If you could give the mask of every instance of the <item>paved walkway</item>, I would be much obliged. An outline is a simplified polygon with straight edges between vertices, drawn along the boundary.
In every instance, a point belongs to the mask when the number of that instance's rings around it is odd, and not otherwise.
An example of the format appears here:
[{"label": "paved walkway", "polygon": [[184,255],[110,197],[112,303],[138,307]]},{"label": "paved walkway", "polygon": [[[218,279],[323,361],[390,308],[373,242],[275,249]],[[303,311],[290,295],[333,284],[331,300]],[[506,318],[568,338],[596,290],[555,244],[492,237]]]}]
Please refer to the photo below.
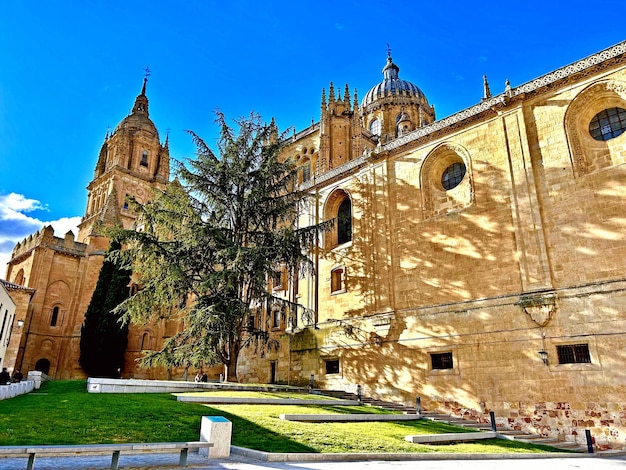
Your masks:
[{"label": "paved walkway", "polygon": [[[244,470],[278,469],[287,470],[413,470],[417,468],[421,470],[456,470],[460,467],[464,469],[497,470],[527,470],[530,466],[535,470],[609,470],[626,469],[626,455],[595,454],[591,456],[587,454],[548,457],[537,454],[494,455],[488,456],[474,454],[462,456],[458,454],[420,454],[409,460],[385,461],[381,460],[357,461],[339,458],[330,461],[310,462],[267,462],[238,455],[232,455],[230,459],[208,460],[196,453],[189,453],[188,470],[229,470],[233,469]],[[35,462],[35,470],[101,470],[110,468],[110,456],[78,456],[65,457],[47,457],[37,458]],[[174,454],[120,455],[120,470],[167,470],[182,469],[178,465],[179,453]],[[26,468],[27,458],[0,458],[0,470],[18,470]]]}]

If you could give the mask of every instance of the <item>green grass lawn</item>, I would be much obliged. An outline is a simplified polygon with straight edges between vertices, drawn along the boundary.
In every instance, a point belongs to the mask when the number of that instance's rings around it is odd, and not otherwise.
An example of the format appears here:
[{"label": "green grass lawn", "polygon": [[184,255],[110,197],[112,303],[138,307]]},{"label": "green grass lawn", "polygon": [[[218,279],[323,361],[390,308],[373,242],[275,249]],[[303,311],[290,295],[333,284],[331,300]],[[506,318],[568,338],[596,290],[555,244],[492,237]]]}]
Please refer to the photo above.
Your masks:
[{"label": "green grass lawn", "polygon": [[[177,402],[173,394],[87,394],[85,381],[54,381],[43,384],[40,390],[0,402],[0,445],[55,444],[191,441],[199,439],[201,416],[222,415],[233,422],[233,445],[273,452],[437,452],[490,453],[515,452],[551,452],[553,448],[495,439],[472,443],[431,446],[407,443],[403,438],[407,435],[463,431],[456,427],[428,421],[389,423],[308,423],[279,420],[279,415],[285,413],[342,413],[387,412],[376,408],[368,407],[269,405],[204,405]],[[264,392],[255,396],[268,396]]]}]

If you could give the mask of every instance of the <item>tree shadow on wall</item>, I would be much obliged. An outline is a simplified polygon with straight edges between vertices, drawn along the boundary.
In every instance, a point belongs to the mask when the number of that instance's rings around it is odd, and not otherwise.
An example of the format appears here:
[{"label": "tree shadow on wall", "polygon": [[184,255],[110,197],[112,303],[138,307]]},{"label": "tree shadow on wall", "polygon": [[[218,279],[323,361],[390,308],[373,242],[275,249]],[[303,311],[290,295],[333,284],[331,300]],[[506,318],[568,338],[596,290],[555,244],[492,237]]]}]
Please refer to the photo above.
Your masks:
[{"label": "tree shadow on wall", "polygon": [[[328,251],[325,256],[335,264],[344,264],[347,270],[346,290],[358,299],[355,306],[344,312],[326,341],[340,349],[345,376],[359,378],[375,392],[383,393],[392,390],[406,401],[414,399],[416,393],[434,398],[461,396],[480,401],[473,386],[458,375],[426,379],[431,362],[426,348],[453,346],[480,347],[479,331],[470,331],[465,327],[459,328],[459,319],[467,317],[473,321],[489,322],[492,318],[479,318],[478,312],[468,312],[466,302],[521,292],[511,201],[511,182],[504,172],[483,160],[474,160],[472,176],[473,198],[467,206],[435,216],[424,210],[424,195],[419,185],[419,164],[407,158],[386,163],[385,171],[365,173],[350,187],[353,202],[354,224],[352,247],[343,252]],[[533,327],[522,317],[520,326]],[[455,315],[456,321],[449,323],[450,315]],[[486,322],[480,330],[490,330]],[[410,176],[400,178],[397,173]]]}]

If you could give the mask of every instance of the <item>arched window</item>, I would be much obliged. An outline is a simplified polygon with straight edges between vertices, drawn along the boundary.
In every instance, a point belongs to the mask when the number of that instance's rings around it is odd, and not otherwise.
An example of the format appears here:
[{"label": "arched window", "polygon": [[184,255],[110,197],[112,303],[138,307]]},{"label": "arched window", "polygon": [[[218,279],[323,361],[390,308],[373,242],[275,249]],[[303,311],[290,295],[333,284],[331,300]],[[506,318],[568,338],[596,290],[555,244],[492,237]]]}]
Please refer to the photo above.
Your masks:
[{"label": "arched window", "polygon": [[626,109],[619,107],[612,107],[599,112],[591,120],[589,124],[589,131],[592,137],[598,141],[606,141],[619,136],[626,130]]},{"label": "arched window", "polygon": [[331,270],[331,293],[336,293],[345,292],[345,275],[344,277],[345,270],[342,266]]},{"label": "arched window", "polygon": [[144,332],[142,336],[140,350],[147,350],[151,349],[151,340],[150,333],[148,332]]},{"label": "arched window", "polygon": [[22,269],[21,268],[14,279],[14,283],[18,285],[25,285],[25,281],[24,270]]},{"label": "arched window", "polygon": [[352,205],[350,197],[348,193],[341,189],[335,189],[329,196],[324,208],[324,220],[334,220],[333,229],[324,236],[324,241],[325,248],[329,250],[339,245],[342,245],[352,241],[353,237],[352,209]]},{"label": "arched window", "polygon": [[472,188],[471,171],[471,159],[467,151],[462,147],[452,143],[444,143],[432,151],[424,160],[420,175],[424,212],[426,218],[460,210],[473,204],[473,198],[474,192]]},{"label": "arched window", "polygon": [[143,150],[140,165],[143,166],[148,166],[148,152],[147,150]]},{"label": "arched window", "polygon": [[348,242],[352,240],[352,211],[350,198],[346,197],[341,203],[337,212],[337,243],[340,245]]},{"label": "arched window", "polygon": [[369,129],[372,134],[379,136],[381,135],[381,122],[377,119],[373,119],[370,123]]},{"label": "arched window", "polygon": [[564,123],[568,141],[571,161],[575,176],[579,177],[614,166],[624,164],[626,160],[626,155],[623,151],[624,136],[626,129],[626,103],[625,82],[616,80],[609,80],[595,83],[582,91],[572,100],[565,113]]},{"label": "arched window", "polygon": [[57,326],[59,314],[59,307],[57,306],[55,306],[52,311],[50,322],[50,326],[54,327]]},{"label": "arched window", "polygon": [[441,180],[442,185],[445,190],[449,190],[454,188],[460,184],[464,177],[466,172],[465,166],[463,162],[455,162],[448,166],[444,171],[442,175]]},{"label": "arched window", "polygon": [[310,180],[311,176],[311,164],[310,160],[308,160],[303,163],[301,167],[302,175],[302,182],[304,183]]}]

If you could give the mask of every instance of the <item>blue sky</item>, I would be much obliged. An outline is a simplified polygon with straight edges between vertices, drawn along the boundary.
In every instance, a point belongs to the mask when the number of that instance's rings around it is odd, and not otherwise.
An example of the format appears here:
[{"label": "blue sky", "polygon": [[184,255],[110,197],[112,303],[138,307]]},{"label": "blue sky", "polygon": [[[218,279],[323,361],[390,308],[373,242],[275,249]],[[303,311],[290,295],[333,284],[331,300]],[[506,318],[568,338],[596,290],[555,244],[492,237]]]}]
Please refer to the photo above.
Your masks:
[{"label": "blue sky", "polygon": [[388,43],[401,76],[422,88],[440,119],[478,102],[482,95],[482,75],[487,74],[494,95],[502,91],[507,77],[514,87],[626,39],[621,1],[605,0],[601,5],[577,0],[567,2],[529,1],[524,3],[483,1],[415,2],[364,1],[292,1],[236,2],[205,0],[152,1],[132,0],[65,0],[33,2],[4,0],[0,5],[0,277],[4,277],[6,263],[14,243],[51,222],[59,237],[76,224],[85,209],[87,184],[91,179],[104,134],[128,114],[141,87],[145,67],[151,70],[147,93],[150,100],[150,115],[164,140],[169,129],[171,157],[180,159],[193,156],[195,148],[185,130],[192,129],[211,143],[216,135],[212,112],[218,107],[231,119],[256,111],[268,120],[274,116],[280,128],[294,126],[299,130],[319,119],[321,90],[332,81],[341,91],[346,83],[361,96],[382,79]]}]

